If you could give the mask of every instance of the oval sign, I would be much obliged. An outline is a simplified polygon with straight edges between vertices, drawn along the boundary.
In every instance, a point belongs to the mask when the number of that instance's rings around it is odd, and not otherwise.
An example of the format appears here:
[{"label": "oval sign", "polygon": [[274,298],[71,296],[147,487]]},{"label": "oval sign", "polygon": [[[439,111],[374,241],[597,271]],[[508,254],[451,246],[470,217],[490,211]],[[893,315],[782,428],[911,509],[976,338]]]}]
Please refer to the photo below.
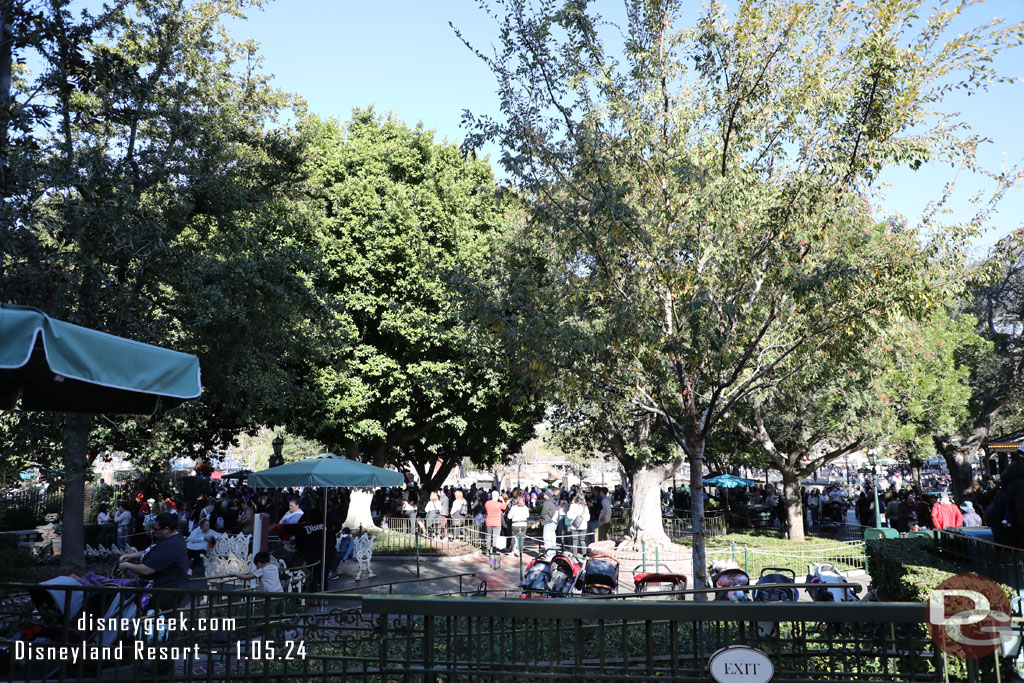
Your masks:
[{"label": "oval sign", "polygon": [[771,680],[774,675],[774,667],[767,655],[759,650],[746,646],[730,646],[717,651],[710,657],[709,664],[710,672],[713,679],[719,683],[766,683]]}]

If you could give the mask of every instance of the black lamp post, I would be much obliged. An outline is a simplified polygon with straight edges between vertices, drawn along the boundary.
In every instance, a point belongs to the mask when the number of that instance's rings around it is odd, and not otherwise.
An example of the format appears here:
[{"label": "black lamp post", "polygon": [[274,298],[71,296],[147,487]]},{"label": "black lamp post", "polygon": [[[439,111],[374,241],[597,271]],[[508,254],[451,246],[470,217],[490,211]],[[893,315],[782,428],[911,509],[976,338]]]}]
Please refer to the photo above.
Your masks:
[{"label": "black lamp post", "polygon": [[282,454],[284,439],[279,435],[272,441],[273,455],[270,459],[269,466],[272,467],[276,467],[284,464]]},{"label": "black lamp post", "polygon": [[881,528],[879,502],[877,487],[877,477],[878,473],[877,464],[877,453],[873,450],[869,450],[867,454],[868,459],[871,466],[872,482],[874,499],[875,521],[875,528]]}]

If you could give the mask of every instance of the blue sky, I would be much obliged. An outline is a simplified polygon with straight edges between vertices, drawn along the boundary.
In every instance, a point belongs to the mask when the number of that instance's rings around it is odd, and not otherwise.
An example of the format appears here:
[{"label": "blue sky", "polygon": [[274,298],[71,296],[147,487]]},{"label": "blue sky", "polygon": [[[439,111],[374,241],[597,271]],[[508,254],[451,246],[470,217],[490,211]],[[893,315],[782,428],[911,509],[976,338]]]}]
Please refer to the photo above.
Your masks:
[{"label": "blue sky", "polygon": [[[312,112],[345,120],[355,106],[375,105],[379,111],[392,111],[410,125],[420,121],[443,137],[460,141],[465,131],[460,128],[462,112],[496,113],[498,106],[493,77],[487,69],[454,35],[449,20],[465,32],[472,42],[486,48],[497,34],[495,25],[472,0],[396,0],[370,3],[363,0],[276,0],[263,10],[251,11],[248,21],[230,24],[235,38],[250,37],[260,42],[266,71],[274,74],[277,87],[303,96]],[[983,148],[982,157],[986,166],[997,168],[1005,161],[1011,165],[1024,161],[1024,139],[1019,121],[1024,117],[1024,83],[1014,83],[973,97],[951,96],[948,109],[960,112],[975,132],[994,140]],[[943,184],[953,177],[953,169],[927,165],[917,172],[898,170],[885,174],[882,180],[896,185],[886,193],[883,209],[905,214],[912,224],[930,199],[940,196]],[[976,243],[980,251],[1014,228],[1024,226],[1024,198],[1020,189],[1010,190],[988,232]],[[1014,21],[1024,21],[1024,0],[996,0],[981,7],[969,17],[979,23],[996,15]],[[952,205],[959,218],[969,211],[966,199],[970,193],[985,187],[975,179],[961,176],[961,189]],[[1006,75],[1024,77],[1024,49],[1002,57],[998,63]],[[598,2],[610,12],[622,3]]]}]

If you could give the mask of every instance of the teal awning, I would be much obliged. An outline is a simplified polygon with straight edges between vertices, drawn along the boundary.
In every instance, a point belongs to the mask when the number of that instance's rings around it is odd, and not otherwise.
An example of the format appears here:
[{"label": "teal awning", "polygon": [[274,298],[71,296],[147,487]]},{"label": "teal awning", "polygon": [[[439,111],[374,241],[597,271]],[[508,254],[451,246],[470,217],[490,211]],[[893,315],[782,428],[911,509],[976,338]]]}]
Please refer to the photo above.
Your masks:
[{"label": "teal awning", "polygon": [[195,356],[119,337],[54,319],[32,308],[0,303],[0,408],[13,409],[21,397],[21,409],[66,412],[149,414],[161,407],[171,407],[201,395],[199,360]]},{"label": "teal awning", "polygon": [[365,487],[398,486],[405,484],[405,479],[402,473],[366,464],[329,453],[325,453],[316,457],[283,465],[253,473],[248,476],[248,486],[253,487],[279,487],[302,486],[342,487]]}]

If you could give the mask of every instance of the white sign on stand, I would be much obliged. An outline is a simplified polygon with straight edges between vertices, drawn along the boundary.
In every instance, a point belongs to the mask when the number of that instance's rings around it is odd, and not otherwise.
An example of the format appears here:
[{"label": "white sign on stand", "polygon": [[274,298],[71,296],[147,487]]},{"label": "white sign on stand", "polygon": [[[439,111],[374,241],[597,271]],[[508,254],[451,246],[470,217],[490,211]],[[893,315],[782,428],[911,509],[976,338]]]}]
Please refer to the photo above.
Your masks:
[{"label": "white sign on stand", "polygon": [[766,683],[771,680],[774,675],[774,666],[768,657],[762,651],[746,646],[730,646],[716,651],[709,660],[710,674],[717,683]]}]

